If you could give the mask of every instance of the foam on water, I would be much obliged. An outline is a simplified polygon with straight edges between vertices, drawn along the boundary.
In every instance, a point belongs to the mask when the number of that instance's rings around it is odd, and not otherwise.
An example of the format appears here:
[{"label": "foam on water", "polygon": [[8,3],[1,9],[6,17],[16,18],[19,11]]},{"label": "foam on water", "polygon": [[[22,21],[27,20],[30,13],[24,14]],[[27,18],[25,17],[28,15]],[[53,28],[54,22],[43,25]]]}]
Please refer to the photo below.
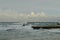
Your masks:
[{"label": "foam on water", "polygon": [[21,29],[22,27],[22,25],[8,25],[8,27],[4,26],[2,26],[4,27],[0,26],[0,30],[4,30],[11,29]]},{"label": "foam on water", "polygon": [[[56,40],[60,39],[59,36],[60,38],[60,34],[55,34],[58,32],[60,32],[60,29],[46,29],[34,30],[31,28],[31,25],[27,26],[17,25],[10,25],[7,27],[0,27],[0,40]],[[8,31],[6,30],[11,29]],[[52,32],[53,32],[53,33],[52,34]]]}]

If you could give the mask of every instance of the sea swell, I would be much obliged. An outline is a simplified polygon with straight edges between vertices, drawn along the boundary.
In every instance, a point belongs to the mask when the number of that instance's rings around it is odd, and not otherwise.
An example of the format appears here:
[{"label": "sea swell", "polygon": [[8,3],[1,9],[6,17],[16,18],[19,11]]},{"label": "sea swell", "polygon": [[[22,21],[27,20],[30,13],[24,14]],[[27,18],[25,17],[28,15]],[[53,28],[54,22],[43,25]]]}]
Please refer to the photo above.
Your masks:
[{"label": "sea swell", "polygon": [[34,30],[30,27],[32,26],[28,26],[16,25],[8,25],[8,27],[0,27],[0,40],[59,40],[60,38],[59,39],[60,35],[60,29],[44,29]]}]

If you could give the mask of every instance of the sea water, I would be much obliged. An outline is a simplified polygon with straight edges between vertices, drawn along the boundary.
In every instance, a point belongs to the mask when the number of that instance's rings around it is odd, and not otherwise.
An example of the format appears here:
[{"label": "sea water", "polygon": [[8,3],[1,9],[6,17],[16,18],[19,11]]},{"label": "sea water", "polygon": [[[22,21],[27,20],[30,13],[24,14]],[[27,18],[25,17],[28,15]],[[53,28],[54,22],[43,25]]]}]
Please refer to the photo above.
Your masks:
[{"label": "sea water", "polygon": [[35,30],[31,28],[31,25],[27,26],[17,25],[0,25],[0,40],[60,40],[60,29],[43,29]]}]

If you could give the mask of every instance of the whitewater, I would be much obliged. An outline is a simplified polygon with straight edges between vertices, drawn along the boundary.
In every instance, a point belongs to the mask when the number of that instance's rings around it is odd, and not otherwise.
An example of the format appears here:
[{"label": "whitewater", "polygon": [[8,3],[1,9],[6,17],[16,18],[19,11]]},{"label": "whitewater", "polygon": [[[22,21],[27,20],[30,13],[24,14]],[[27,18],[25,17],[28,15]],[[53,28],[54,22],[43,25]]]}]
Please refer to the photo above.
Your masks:
[{"label": "whitewater", "polygon": [[35,30],[31,28],[31,25],[24,26],[20,25],[0,25],[0,40],[60,40],[60,29],[43,29]]}]

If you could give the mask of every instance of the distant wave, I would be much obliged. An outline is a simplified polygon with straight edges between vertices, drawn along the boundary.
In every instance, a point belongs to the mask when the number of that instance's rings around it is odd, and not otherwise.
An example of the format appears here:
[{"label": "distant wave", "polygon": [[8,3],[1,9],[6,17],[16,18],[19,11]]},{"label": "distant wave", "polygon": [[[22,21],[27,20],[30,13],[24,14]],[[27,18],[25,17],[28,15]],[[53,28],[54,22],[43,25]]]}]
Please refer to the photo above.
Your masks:
[{"label": "distant wave", "polygon": [[8,29],[5,31],[13,31],[17,29],[15,29]]}]

